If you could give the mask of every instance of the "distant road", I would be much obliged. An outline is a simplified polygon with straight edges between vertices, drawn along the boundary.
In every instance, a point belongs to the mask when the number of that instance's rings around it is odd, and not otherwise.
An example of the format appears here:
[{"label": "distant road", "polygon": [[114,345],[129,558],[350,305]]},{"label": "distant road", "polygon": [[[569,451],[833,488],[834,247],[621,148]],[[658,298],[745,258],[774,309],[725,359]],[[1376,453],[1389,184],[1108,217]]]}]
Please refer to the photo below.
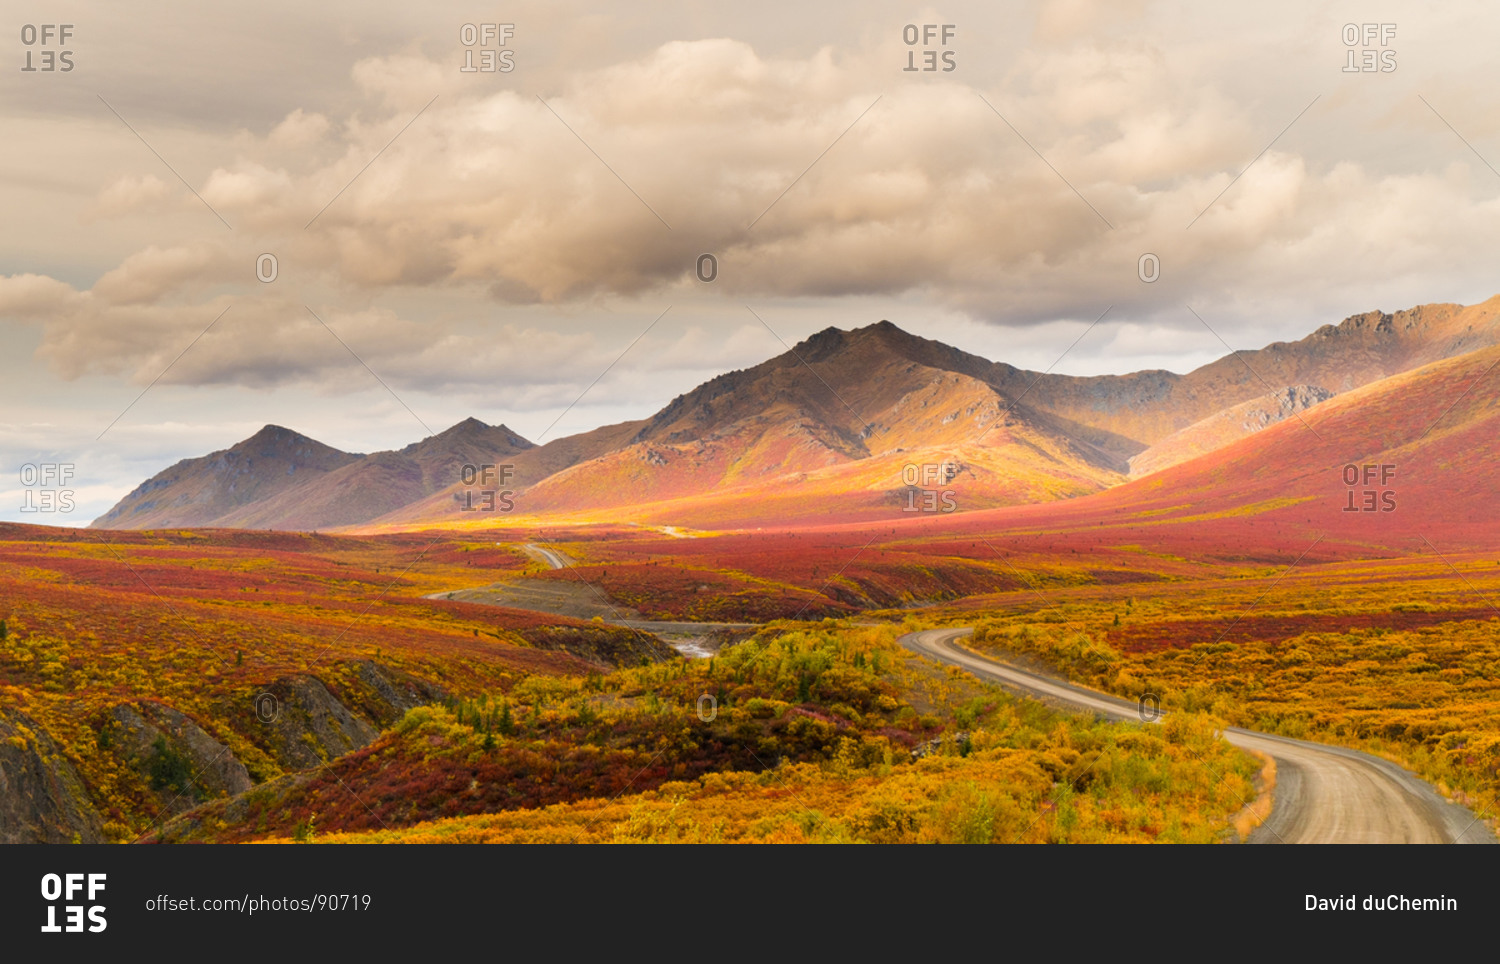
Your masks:
[{"label": "distant road", "polygon": [[569,568],[572,564],[570,559],[558,551],[535,544],[526,544],[521,547],[526,553],[545,562],[553,569],[560,569]]},{"label": "distant road", "polygon": [[[1249,843],[1496,843],[1495,837],[1468,808],[1443,799],[1429,784],[1391,762],[1357,751],[1230,727],[1224,734],[1230,744],[1274,757],[1278,768],[1271,816],[1249,836]],[[1004,664],[952,645],[957,638],[971,633],[971,628],[952,628],[913,633],[901,637],[901,644],[916,652],[962,668],[979,677],[1118,720],[1140,722],[1140,707],[1121,699]]]},{"label": "distant road", "polygon": [[[609,623],[651,634],[685,655],[695,658],[710,658],[717,650],[720,641],[712,638],[718,631],[754,629],[757,624],[737,622],[663,621],[634,618],[634,612],[616,607],[599,586],[578,580],[513,579],[488,586],[430,593],[425,598],[501,606],[585,620],[597,618]],[[531,557],[544,562],[554,570],[572,568],[573,561],[561,552],[538,544],[524,544],[520,548]]]}]

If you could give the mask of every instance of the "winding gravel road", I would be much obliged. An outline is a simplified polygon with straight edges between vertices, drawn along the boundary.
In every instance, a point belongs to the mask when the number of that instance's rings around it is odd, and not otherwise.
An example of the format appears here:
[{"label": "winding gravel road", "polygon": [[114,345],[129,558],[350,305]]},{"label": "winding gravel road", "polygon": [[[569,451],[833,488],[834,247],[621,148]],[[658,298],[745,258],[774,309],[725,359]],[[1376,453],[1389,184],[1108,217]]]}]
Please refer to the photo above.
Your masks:
[{"label": "winding gravel road", "polygon": [[[1395,764],[1362,752],[1230,727],[1224,736],[1232,745],[1273,756],[1278,767],[1271,817],[1248,837],[1249,843],[1497,843],[1494,836],[1470,809],[1443,799],[1429,784]],[[1011,688],[1119,720],[1141,721],[1138,705],[993,660],[954,645],[955,640],[972,632],[968,627],[917,632],[901,637],[902,644],[911,650]]]}]

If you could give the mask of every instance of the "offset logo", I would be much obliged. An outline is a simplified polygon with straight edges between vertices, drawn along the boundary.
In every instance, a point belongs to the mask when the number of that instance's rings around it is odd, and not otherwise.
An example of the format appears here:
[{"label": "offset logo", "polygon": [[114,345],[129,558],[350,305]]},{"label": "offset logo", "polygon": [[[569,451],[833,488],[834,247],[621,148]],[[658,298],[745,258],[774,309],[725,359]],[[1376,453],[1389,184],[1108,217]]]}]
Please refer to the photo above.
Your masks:
[{"label": "offset logo", "polygon": [[1396,510],[1396,492],[1390,483],[1396,472],[1395,464],[1366,464],[1362,465],[1348,464],[1343,469],[1344,482],[1348,488],[1346,504],[1343,508],[1344,512],[1389,512]]},{"label": "offset logo", "polygon": [[461,470],[462,493],[454,492],[454,499],[460,503],[460,511],[494,512],[509,513],[514,507],[515,490],[497,488],[509,484],[513,476],[514,466],[510,464],[464,464]]},{"label": "offset logo", "polygon": [[[70,873],[65,875],[47,874],[41,878],[41,892],[46,904],[46,923],[39,928],[42,933],[62,933],[101,932],[106,929],[105,906],[96,902],[100,893],[105,889],[106,873],[81,874]],[[86,889],[88,903],[74,903]],[[59,923],[59,901],[67,901],[61,906],[63,922]]]},{"label": "offset logo", "polygon": [[71,40],[74,30],[74,24],[23,24],[20,31],[20,39],[23,49],[24,59],[19,69],[23,72],[68,72],[74,70],[73,49],[61,49]]},{"label": "offset logo", "polygon": [[20,470],[19,477],[23,487],[23,502],[19,510],[23,512],[73,512],[75,505],[73,488],[65,488],[76,472],[73,463],[25,463]]},{"label": "offset logo", "polygon": [[955,511],[957,507],[954,491],[944,487],[956,477],[961,467],[955,462],[950,460],[939,463],[907,463],[902,469],[902,480],[906,488],[907,499],[903,512],[934,512],[943,513]]},{"label": "offset logo", "polygon": [[510,23],[484,23],[480,24],[466,23],[460,28],[460,41],[464,48],[464,60],[458,70],[465,73],[488,72],[509,73],[515,69],[515,50],[505,49],[514,35],[515,25]]},{"label": "offset logo", "polygon": [[[933,71],[951,72],[956,70],[956,51],[947,48],[956,33],[956,24],[922,24],[906,24],[903,29],[902,35],[903,43],[909,48],[906,66],[902,68],[902,72]],[[922,49],[919,62],[917,47],[920,43]]]},{"label": "offset logo", "polygon": [[1341,72],[1395,72],[1397,53],[1391,45],[1397,30],[1396,23],[1373,23],[1355,24],[1345,24],[1342,30],[1342,38],[1346,49],[1346,62]]}]

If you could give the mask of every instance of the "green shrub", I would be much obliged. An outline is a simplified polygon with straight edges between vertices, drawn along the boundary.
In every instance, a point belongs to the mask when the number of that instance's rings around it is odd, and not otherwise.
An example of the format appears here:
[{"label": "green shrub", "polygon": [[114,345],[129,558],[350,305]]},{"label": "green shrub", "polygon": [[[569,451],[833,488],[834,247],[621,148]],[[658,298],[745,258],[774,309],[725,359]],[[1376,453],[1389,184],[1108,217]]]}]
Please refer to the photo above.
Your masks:
[{"label": "green shrub", "polygon": [[190,792],[193,769],[189,758],[166,743],[164,736],[158,736],[153,745],[153,754],[148,763],[148,772],[151,788],[158,792],[168,790],[183,794]]}]

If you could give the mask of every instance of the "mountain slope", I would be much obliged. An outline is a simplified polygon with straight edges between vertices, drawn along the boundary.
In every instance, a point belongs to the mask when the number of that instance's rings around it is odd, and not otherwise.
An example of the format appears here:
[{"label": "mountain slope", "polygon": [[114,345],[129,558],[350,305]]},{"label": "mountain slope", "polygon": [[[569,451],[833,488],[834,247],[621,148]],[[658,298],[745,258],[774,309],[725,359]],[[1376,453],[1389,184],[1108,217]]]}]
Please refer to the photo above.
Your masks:
[{"label": "mountain slope", "polygon": [[[463,508],[474,503],[475,491],[496,490],[509,489],[523,489],[581,462],[599,458],[628,444],[645,423],[641,421],[631,421],[603,427],[536,446],[493,460],[497,468],[487,483],[465,486],[462,480],[425,497],[368,520],[367,525],[377,527],[421,519],[472,518]],[[508,481],[502,485],[499,477],[503,470]]]},{"label": "mountain slope", "polygon": [[1309,563],[1338,554],[1402,553],[1494,548],[1500,532],[1492,505],[1500,477],[1500,346],[1447,359],[1352,390],[1216,450],[1084,499],[965,514],[937,522],[930,534],[982,532],[1013,544],[1142,547],[1198,559],[1235,554],[1288,560],[1307,550]]},{"label": "mountain slope", "polygon": [[1130,476],[1140,477],[1221,448],[1244,436],[1264,429],[1285,419],[1296,417],[1302,412],[1332,397],[1333,393],[1319,386],[1293,386],[1228,408],[1166,437],[1130,460]]},{"label": "mountain slope", "polygon": [[92,527],[140,529],[164,526],[207,526],[236,511],[274,497],[287,490],[318,479],[359,460],[360,456],[340,451],[281,426],[267,425],[253,436],[225,450],[221,450],[199,458],[182,460],[138,486],[115,506],[92,523]]},{"label": "mountain slope", "polygon": [[[1082,378],[1025,371],[910,334],[887,321],[846,332],[829,328],[758,366],[714,378],[662,408],[620,450],[584,459],[518,493],[517,513],[587,515],[611,508],[634,520],[718,527],[775,519],[847,518],[896,511],[925,496],[902,480],[908,465],[957,463],[956,477],[940,489],[968,509],[1078,497],[1206,453],[1346,391],[1427,362],[1500,342],[1499,296],[1478,306],[1429,305],[1391,314],[1369,312],[1323,328],[1298,341],[1230,355],[1183,375],[1162,371]],[[377,521],[396,526],[455,517],[456,492],[447,499],[399,510]],[[990,432],[988,422],[1005,412],[1015,431]]]},{"label": "mountain slope", "polygon": [[[1411,545],[1413,539],[1451,537],[1467,542],[1497,528],[1491,503],[1500,479],[1500,348],[1486,348],[1383,379],[1319,404],[1300,419],[1290,418],[1215,452],[1153,475],[1107,495],[1131,500],[1136,511],[1160,509],[1159,518],[1242,512],[1249,506],[1272,521],[1310,525],[1321,531],[1382,546]],[[1374,509],[1368,509],[1368,492],[1375,492]]]}]

